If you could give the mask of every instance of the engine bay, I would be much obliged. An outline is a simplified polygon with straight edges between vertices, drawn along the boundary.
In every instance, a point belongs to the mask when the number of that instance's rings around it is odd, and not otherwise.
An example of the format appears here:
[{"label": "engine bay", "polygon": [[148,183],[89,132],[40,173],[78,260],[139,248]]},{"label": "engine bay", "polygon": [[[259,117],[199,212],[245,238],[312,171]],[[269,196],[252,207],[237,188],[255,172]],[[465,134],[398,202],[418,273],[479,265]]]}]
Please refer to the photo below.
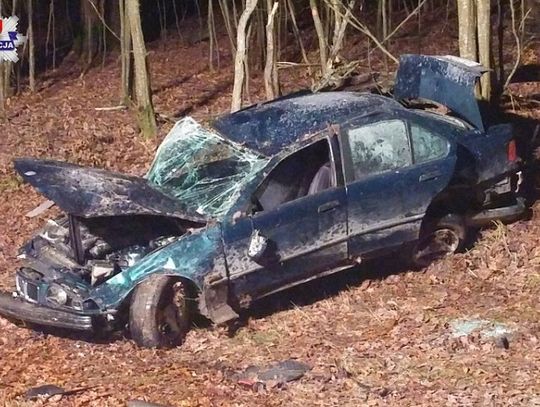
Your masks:
[{"label": "engine bay", "polygon": [[95,286],[135,264],[148,254],[175,241],[191,230],[203,225],[170,217],[146,215],[85,218],[81,218],[68,215],[53,220],[48,220],[44,228],[37,233],[35,237],[22,247],[19,256],[33,270],[45,276],[56,279],[67,273],[73,274],[90,285]]}]

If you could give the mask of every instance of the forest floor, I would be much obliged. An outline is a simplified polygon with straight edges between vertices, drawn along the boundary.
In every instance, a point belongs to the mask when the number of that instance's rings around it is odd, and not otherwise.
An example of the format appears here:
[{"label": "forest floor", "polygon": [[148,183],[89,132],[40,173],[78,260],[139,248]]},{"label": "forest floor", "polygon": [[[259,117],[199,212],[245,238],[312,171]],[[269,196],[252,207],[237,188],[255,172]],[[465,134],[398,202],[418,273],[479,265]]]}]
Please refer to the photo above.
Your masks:
[{"label": "forest floor", "polygon": [[[101,341],[49,335],[18,327],[0,317],[0,404],[7,406],[121,406],[131,399],[142,399],[174,406],[241,405],[296,406],[431,405],[540,405],[540,306],[540,206],[534,204],[531,219],[482,231],[473,247],[465,253],[455,255],[416,273],[387,262],[367,265],[293,289],[260,302],[242,318],[244,323],[232,334],[225,328],[200,327],[192,330],[181,348],[166,350],[139,349],[130,339],[120,336]],[[57,70],[40,79],[37,94],[25,93],[8,100],[8,120],[0,125],[0,289],[13,290],[17,248],[50,216],[54,209],[33,220],[23,215],[44,200],[14,175],[11,159],[21,156],[48,157],[142,175],[171,123],[162,121],[158,140],[145,141],[140,138],[131,111],[95,109],[118,105],[120,65],[114,57],[80,77],[80,67],[70,55]],[[179,117],[189,114],[204,121],[228,110],[232,86],[231,59],[223,40],[220,71],[212,73],[207,68],[207,42],[190,45],[184,40],[150,43],[149,54],[156,111],[166,116]],[[256,391],[238,384],[231,374],[252,365],[260,365],[290,358],[304,362],[313,367],[304,377],[285,386]],[[456,54],[456,35],[449,24],[438,24],[437,29],[422,34],[422,43],[417,37],[404,36],[395,39],[389,48],[395,53]],[[21,396],[28,388],[43,384],[55,384],[67,389],[91,387],[78,393],[45,401],[25,402]],[[301,70],[289,69],[282,72],[285,92],[309,85],[309,80]],[[255,72],[250,88],[251,101],[262,100],[261,75]],[[540,83],[516,85],[513,91],[522,95],[540,94]],[[365,39],[349,42],[347,52],[352,55],[365,55]],[[540,119],[540,105],[519,108],[518,114]],[[538,49],[529,49],[524,56],[533,62],[540,59]],[[369,61],[379,69],[384,65],[378,53],[373,53]]]}]

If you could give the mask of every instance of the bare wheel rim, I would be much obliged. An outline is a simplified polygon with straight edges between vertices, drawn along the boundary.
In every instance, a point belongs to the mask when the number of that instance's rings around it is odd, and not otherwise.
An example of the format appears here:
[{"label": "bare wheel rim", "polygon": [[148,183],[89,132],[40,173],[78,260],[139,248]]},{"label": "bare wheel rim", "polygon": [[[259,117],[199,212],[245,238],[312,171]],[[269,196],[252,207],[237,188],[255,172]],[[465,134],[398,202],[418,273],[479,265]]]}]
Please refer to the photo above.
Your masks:
[{"label": "bare wheel rim", "polygon": [[420,241],[416,248],[414,255],[414,260],[419,264],[426,265],[435,260],[440,259],[450,254],[455,253],[459,246],[460,242],[460,238],[456,231],[449,228],[440,228],[431,233]]},{"label": "bare wheel rim", "polygon": [[157,312],[157,328],[164,341],[169,344],[173,344],[183,337],[187,329],[187,315],[185,290],[182,283],[176,282],[166,289],[160,300]]}]

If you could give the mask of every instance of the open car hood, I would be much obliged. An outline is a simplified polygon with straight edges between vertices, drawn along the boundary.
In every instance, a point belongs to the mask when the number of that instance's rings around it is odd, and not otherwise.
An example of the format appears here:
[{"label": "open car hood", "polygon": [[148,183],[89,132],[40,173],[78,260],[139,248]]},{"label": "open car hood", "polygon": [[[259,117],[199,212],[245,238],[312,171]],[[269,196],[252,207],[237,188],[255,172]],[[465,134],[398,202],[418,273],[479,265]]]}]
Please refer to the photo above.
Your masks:
[{"label": "open car hood", "polygon": [[164,194],[155,188],[144,178],[116,173],[105,170],[81,166],[68,163],[49,160],[25,159],[16,159],[13,164],[22,177],[43,195],[58,205],[61,209],[70,214],[86,218],[108,216],[133,215],[154,215],[169,216],[183,219],[194,222],[207,222],[208,218],[183,206],[179,201]]},{"label": "open car hood", "polygon": [[475,96],[475,86],[478,79],[487,69],[476,62],[452,56],[431,56],[407,54],[401,56],[394,89],[394,98],[398,100],[409,99],[427,99],[442,104],[450,109],[459,116],[473,125],[480,130],[484,130],[484,124],[478,101]]}]

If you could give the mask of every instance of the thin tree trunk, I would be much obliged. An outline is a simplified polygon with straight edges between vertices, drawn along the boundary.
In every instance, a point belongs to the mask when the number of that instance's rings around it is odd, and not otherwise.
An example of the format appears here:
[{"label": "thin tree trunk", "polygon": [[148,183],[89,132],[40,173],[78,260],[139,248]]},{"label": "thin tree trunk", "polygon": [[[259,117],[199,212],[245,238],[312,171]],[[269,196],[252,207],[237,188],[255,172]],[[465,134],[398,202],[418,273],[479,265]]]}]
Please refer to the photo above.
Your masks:
[{"label": "thin tree trunk", "polygon": [[127,106],[130,104],[132,93],[132,69],[131,34],[129,20],[127,17],[125,7],[125,0],[119,0],[120,27],[121,45],[121,103]]},{"label": "thin tree trunk", "polygon": [[484,100],[491,100],[491,43],[491,30],[490,17],[491,15],[490,0],[477,0],[477,16],[478,40],[479,62],[486,68],[490,70],[481,77],[481,95]]},{"label": "thin tree trunk", "polygon": [[[94,10],[91,10],[91,6],[85,1],[82,5],[81,3],[85,24],[86,38],[87,65],[85,71],[91,66],[93,59],[94,54],[93,17]],[[95,7],[94,0],[88,0],[91,5]]]},{"label": "thin tree trunk", "polygon": [[135,90],[137,105],[137,109],[139,124],[143,137],[148,138],[154,137],[157,133],[157,127],[155,119],[155,115],[152,103],[150,87],[150,81],[147,63],[147,56],[141,24],[139,0],[126,0],[126,9],[131,33],[133,49],[134,63],[134,68]]},{"label": "thin tree trunk", "polygon": [[473,61],[477,61],[476,33],[475,12],[475,5],[473,0],[457,0],[459,27],[459,46],[460,56]]},{"label": "thin tree trunk", "polygon": [[246,58],[246,31],[249,20],[257,4],[257,0],[246,0],[246,6],[239,19],[237,31],[237,39],[235,60],[234,73],[234,81],[231,106],[231,111],[233,112],[239,110],[242,105],[242,91],[244,84],[244,77]]},{"label": "thin tree trunk", "polygon": [[233,25],[231,24],[231,20],[229,8],[227,1],[228,0],[219,0],[219,3],[223,18],[226,31],[230,41],[231,47],[232,52],[235,54],[236,50],[234,42],[234,36]]},{"label": "thin tree trunk", "polygon": [[307,66],[310,78],[312,78],[312,74],[311,69],[310,62],[307,55],[299,29],[297,24],[294,7],[292,1],[293,0],[286,0],[292,25],[294,35],[295,35],[299,44],[302,56],[304,62]]},{"label": "thin tree trunk", "polygon": [[316,0],[310,0],[310,5],[312,16],[314,23],[318,39],[319,45],[319,49],[321,65],[321,72],[323,76],[326,74],[326,67],[328,58],[327,55],[327,42],[322,23],[320,18],[319,11]]},{"label": "thin tree trunk", "polygon": [[31,92],[35,92],[36,89],[35,84],[35,62],[34,45],[33,22],[33,9],[32,4],[33,0],[28,0],[28,31],[27,31],[29,47],[29,85]]},{"label": "thin tree trunk", "polygon": [[5,68],[4,63],[4,61],[0,61],[0,119],[4,119],[5,117],[5,96],[4,89],[5,91],[4,82],[4,75],[3,73]]},{"label": "thin tree trunk", "polygon": [[214,43],[214,37],[213,28],[214,24],[213,9],[213,0],[208,0],[207,21],[207,25],[209,40],[209,68],[212,73],[214,71],[213,56],[215,44]]},{"label": "thin tree trunk", "polygon": [[277,1],[272,4],[272,0],[267,0],[268,20],[266,26],[266,59],[264,73],[264,80],[266,95],[266,99],[271,100],[273,99],[278,95],[279,89],[276,88],[277,81],[275,77],[277,76],[276,55],[275,47],[274,46],[276,41],[275,37],[274,28],[275,15],[277,11],[279,3]]},{"label": "thin tree trunk", "polygon": [[502,87],[505,82],[504,57],[504,9],[501,4],[501,0],[497,0],[497,40],[498,64],[497,93],[497,97],[499,97],[503,90]]}]

